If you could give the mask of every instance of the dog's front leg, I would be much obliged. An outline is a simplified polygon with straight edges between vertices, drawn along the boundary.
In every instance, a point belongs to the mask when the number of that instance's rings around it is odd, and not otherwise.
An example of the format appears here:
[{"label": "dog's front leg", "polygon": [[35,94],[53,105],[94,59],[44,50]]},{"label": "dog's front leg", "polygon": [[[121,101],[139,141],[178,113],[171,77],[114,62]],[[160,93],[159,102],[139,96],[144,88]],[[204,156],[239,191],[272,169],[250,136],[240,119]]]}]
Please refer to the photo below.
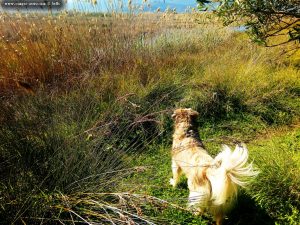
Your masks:
[{"label": "dog's front leg", "polygon": [[170,179],[170,185],[171,185],[175,188],[178,183],[180,177],[181,171],[181,169],[173,159],[172,161],[172,168],[173,178]]}]

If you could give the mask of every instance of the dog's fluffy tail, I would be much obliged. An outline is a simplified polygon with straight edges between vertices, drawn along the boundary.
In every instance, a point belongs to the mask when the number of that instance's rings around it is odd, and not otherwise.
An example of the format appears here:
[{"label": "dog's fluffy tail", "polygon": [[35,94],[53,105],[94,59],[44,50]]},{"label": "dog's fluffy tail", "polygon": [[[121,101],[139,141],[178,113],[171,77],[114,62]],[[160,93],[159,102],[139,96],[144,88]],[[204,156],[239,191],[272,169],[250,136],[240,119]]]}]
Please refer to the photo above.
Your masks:
[{"label": "dog's fluffy tail", "polygon": [[234,151],[232,152],[230,148],[226,145],[222,146],[223,150],[215,159],[215,160],[220,162],[222,167],[224,168],[226,172],[229,179],[234,183],[240,186],[245,187],[252,179],[254,177],[258,174],[258,171],[254,169],[252,163],[247,163],[248,157],[248,151],[245,145],[241,144],[242,145],[237,145]]},{"label": "dog's fluffy tail", "polygon": [[220,205],[232,200],[236,197],[237,191],[238,186],[244,187],[259,173],[254,168],[252,164],[247,162],[248,158],[248,152],[246,147],[243,143],[242,145],[237,145],[233,153],[230,148],[226,145],[222,145],[222,152],[217,155],[214,161],[215,161],[217,168],[211,170],[210,174],[209,179],[211,183],[212,191],[212,199],[215,205]]}]

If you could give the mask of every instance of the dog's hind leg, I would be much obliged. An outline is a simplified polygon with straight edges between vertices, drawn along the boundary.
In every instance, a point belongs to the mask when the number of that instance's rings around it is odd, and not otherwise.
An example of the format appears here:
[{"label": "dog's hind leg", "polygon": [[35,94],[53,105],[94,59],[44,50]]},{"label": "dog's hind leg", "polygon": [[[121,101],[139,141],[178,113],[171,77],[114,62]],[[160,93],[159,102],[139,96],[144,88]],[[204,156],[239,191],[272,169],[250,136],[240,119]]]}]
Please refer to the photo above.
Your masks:
[{"label": "dog's hind leg", "polygon": [[215,215],[216,225],[222,225],[223,223],[224,216],[221,212],[220,214]]},{"label": "dog's hind leg", "polygon": [[181,173],[181,169],[173,159],[172,162],[172,168],[173,178],[170,179],[170,185],[172,185],[173,187],[177,187],[176,186],[178,183]]}]

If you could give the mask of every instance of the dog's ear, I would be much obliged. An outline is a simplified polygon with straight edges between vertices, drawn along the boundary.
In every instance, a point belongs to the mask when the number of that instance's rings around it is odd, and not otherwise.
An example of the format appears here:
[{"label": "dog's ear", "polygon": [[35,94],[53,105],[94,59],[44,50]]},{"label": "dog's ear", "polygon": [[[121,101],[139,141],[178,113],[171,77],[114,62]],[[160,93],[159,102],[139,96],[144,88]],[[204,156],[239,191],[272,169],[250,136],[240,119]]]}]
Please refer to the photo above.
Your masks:
[{"label": "dog's ear", "polygon": [[176,115],[174,112],[171,116],[173,120],[174,118],[175,120]]},{"label": "dog's ear", "polygon": [[175,119],[179,112],[179,109],[178,109],[174,110],[174,111],[171,117],[173,118],[171,119]]},{"label": "dog's ear", "polygon": [[189,109],[189,114],[191,117],[195,117],[199,116],[199,113],[197,111],[193,110],[190,108]]}]

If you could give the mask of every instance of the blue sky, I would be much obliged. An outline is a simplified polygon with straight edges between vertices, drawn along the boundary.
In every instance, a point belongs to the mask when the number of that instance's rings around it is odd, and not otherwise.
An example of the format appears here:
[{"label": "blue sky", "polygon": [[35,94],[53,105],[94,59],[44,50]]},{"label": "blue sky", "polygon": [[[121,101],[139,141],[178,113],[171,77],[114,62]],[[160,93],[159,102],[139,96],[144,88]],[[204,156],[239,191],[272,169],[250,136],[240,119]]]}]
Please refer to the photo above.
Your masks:
[{"label": "blue sky", "polygon": [[[113,10],[116,10],[124,12],[128,12],[128,0],[61,0],[66,1],[64,9],[69,10],[73,10],[89,12],[109,12]],[[197,5],[196,0],[131,0],[133,5],[138,7],[143,6],[143,11],[156,11],[159,7],[162,12],[168,8],[173,9],[175,8],[177,12],[186,12],[187,9],[191,10],[191,8],[195,8]],[[36,11],[34,10],[30,10],[23,8],[23,12],[30,11]],[[92,1],[97,1],[97,4],[92,4]],[[5,10],[14,11],[7,8],[3,9]],[[120,7],[121,3],[123,5],[122,10]],[[0,12],[4,10],[0,7]],[[138,10],[139,13],[142,10]],[[21,0],[19,1],[25,1]],[[29,1],[31,0],[26,0]]]},{"label": "blue sky", "polygon": [[[70,10],[74,9],[84,11],[100,11],[105,12],[109,11],[113,9],[120,9],[120,5],[123,4],[123,11],[127,11],[128,9],[127,4],[128,6],[128,0],[98,0],[96,5],[91,4],[91,2],[74,0],[68,0],[67,5],[66,3],[65,9]],[[147,0],[147,2],[142,4],[143,0],[132,0],[132,4],[139,6],[143,5],[145,11],[154,11],[158,8],[162,9],[161,10],[161,11],[165,11],[168,7],[172,9],[175,8],[177,12],[184,12],[188,8],[196,7],[197,3],[196,4],[196,0]],[[150,8],[146,5],[150,4]]]}]

